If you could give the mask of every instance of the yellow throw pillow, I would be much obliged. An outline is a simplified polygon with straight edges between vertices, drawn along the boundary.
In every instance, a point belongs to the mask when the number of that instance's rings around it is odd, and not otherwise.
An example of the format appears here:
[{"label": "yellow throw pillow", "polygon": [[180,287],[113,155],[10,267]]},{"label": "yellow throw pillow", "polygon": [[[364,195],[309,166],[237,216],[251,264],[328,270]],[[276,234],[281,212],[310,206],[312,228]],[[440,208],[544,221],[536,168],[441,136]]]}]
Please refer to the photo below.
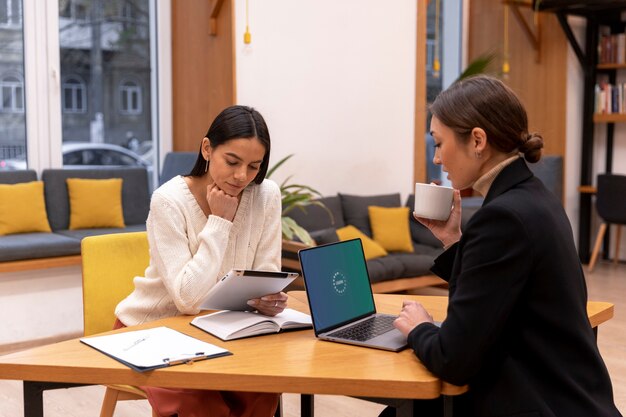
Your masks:
[{"label": "yellow throw pillow", "polygon": [[31,182],[14,184],[0,184],[0,235],[35,232],[51,232],[47,216],[44,197],[44,186],[42,181],[35,181]]},{"label": "yellow throw pillow", "polygon": [[70,207],[70,219],[69,230],[92,228],[121,228],[125,227],[122,204],[122,178],[102,179],[91,179],[67,178],[67,182]]},{"label": "yellow throw pillow", "polygon": [[369,206],[368,209],[373,238],[378,243],[386,250],[392,252],[414,252],[410,231],[409,218],[409,207],[387,207]]},{"label": "yellow throw pillow", "polygon": [[348,240],[356,238],[360,238],[362,242],[364,253],[366,260],[374,259],[375,258],[385,256],[388,254],[386,250],[376,242],[363,233],[353,225],[349,225],[336,230],[339,239],[342,241]]}]

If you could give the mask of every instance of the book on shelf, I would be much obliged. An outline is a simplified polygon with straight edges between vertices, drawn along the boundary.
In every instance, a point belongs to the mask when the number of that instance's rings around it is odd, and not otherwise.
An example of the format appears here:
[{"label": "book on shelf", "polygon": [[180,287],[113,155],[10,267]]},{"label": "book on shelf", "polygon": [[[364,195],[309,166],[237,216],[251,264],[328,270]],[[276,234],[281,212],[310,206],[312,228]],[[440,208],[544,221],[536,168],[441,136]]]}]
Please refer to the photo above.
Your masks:
[{"label": "book on shelf", "polygon": [[609,27],[602,27],[598,44],[598,64],[622,64],[626,63],[626,33],[611,33]]},{"label": "book on shelf", "polygon": [[257,312],[243,311],[221,311],[201,316],[195,317],[190,324],[225,341],[271,333],[276,333],[282,330],[308,328],[312,327],[311,317],[309,315],[287,308],[282,312],[274,316],[266,316]]},{"label": "book on shelf", "polygon": [[615,85],[610,84],[607,82],[603,81],[595,85],[595,114],[624,114],[626,111],[626,98],[624,91],[626,87],[626,83],[619,83]]}]

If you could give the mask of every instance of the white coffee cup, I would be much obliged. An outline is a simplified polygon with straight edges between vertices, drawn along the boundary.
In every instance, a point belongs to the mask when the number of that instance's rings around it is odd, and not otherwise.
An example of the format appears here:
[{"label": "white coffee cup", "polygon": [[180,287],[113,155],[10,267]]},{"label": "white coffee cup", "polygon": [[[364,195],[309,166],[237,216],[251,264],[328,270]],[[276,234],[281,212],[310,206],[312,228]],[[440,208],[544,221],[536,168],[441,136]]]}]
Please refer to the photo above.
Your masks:
[{"label": "white coffee cup", "polygon": [[450,214],[453,202],[454,190],[453,188],[431,184],[421,183],[415,183],[415,194],[414,213],[419,217],[443,221],[447,220]]}]

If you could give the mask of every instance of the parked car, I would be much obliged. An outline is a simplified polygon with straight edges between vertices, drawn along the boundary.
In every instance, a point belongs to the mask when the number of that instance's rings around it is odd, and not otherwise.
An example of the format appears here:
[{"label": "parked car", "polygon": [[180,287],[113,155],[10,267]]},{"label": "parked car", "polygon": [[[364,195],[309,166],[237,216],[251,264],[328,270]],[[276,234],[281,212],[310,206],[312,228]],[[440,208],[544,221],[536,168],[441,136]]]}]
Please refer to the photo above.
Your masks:
[{"label": "parked car", "polygon": [[[123,147],[117,145],[104,143],[76,142],[67,142],[62,144],[63,164],[64,168],[80,169],[81,168],[92,168],[96,166],[119,167],[143,167],[147,170],[151,189],[153,178],[153,169],[150,163],[135,153]],[[5,170],[13,170],[26,169],[27,165],[24,157],[0,161],[0,169]]]}]

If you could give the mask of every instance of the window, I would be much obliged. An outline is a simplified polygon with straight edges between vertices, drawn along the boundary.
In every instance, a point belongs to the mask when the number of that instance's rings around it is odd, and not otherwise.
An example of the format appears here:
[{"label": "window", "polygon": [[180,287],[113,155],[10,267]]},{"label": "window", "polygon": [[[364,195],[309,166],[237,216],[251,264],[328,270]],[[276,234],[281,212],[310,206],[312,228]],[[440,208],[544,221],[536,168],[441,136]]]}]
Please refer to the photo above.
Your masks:
[{"label": "window", "polygon": [[4,76],[0,81],[0,88],[2,96],[2,101],[0,104],[0,111],[10,113],[24,113],[24,88],[22,79],[15,76]]},{"label": "window", "polygon": [[132,115],[141,114],[142,110],[142,102],[141,104],[142,94],[141,87],[133,81],[128,80],[121,83],[119,90],[120,90],[120,113]]},{"label": "window", "polygon": [[71,76],[66,78],[62,85],[62,100],[63,112],[68,113],[85,113],[87,108],[86,103],[86,88],[85,83],[75,76]]},{"label": "window", "polygon": [[0,0],[0,26],[7,27],[12,27],[21,28],[22,20],[22,4],[21,0]]},{"label": "window", "polygon": [[62,17],[67,18],[78,21],[83,21],[87,20],[87,7],[84,1],[78,0],[59,0],[59,16]]},{"label": "window", "polygon": [[22,29],[23,14],[22,0],[0,0],[0,170],[26,169],[26,128],[25,105],[24,52],[24,37]]},{"label": "window", "polygon": [[[139,164],[149,161],[149,169],[158,164],[158,126],[169,131],[168,113],[162,119],[158,114],[156,88],[163,83],[169,86],[170,76],[167,65],[162,72],[157,69],[157,62],[166,62],[156,54],[157,36],[169,39],[169,3],[155,0],[0,0],[0,170],[27,168],[38,170],[62,167],[65,145],[69,142],[90,142],[121,147],[128,153],[119,163],[128,163],[136,157]],[[135,26],[135,31],[123,26],[125,22]],[[169,42],[159,46],[169,52]],[[170,146],[168,141],[163,146],[166,151]],[[116,160],[112,155],[105,160]],[[130,152],[131,143],[135,150]],[[60,53],[50,53],[57,49]]]}]

